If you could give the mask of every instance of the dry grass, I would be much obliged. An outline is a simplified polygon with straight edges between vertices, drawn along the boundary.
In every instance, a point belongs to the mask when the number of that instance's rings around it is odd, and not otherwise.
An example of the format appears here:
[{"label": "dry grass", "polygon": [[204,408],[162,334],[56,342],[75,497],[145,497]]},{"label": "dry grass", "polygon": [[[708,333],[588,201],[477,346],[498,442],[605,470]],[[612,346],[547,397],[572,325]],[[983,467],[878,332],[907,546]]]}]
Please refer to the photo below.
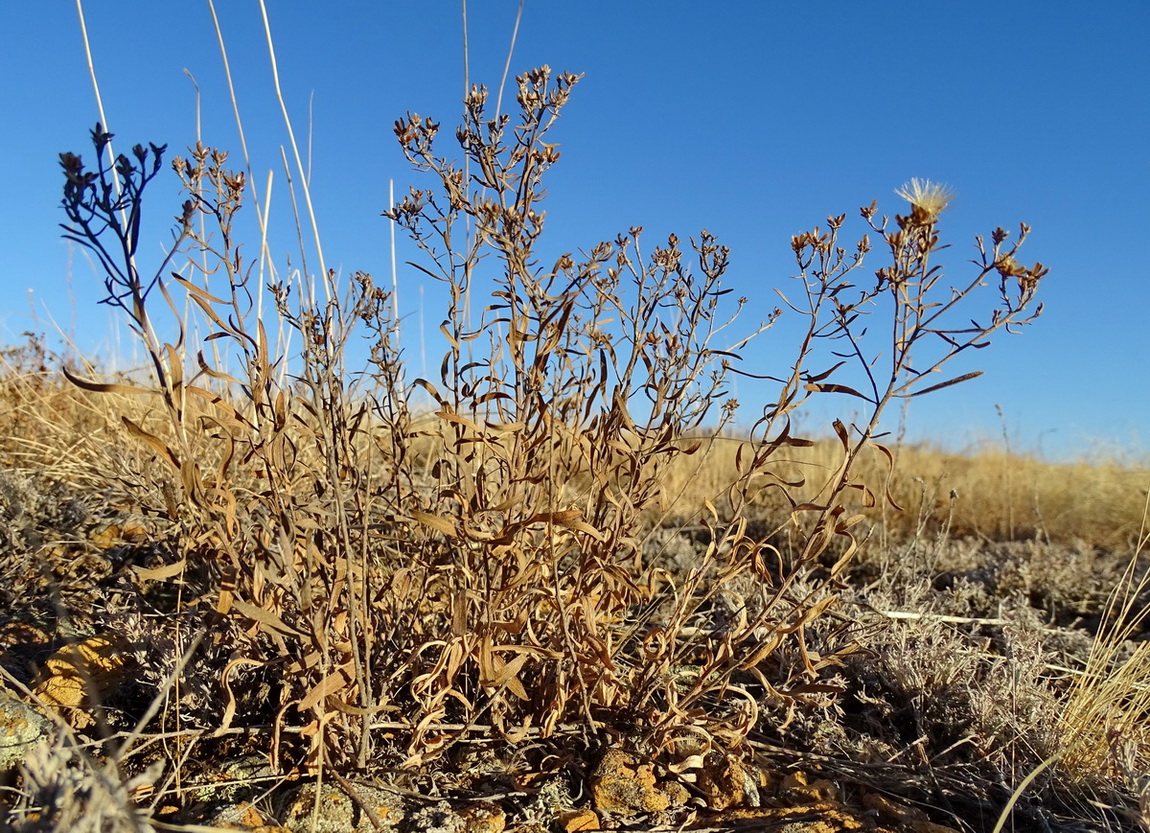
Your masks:
[{"label": "dry grass", "polygon": [[1075,782],[1106,791],[1120,785],[1144,797],[1148,786],[1144,774],[1150,771],[1150,728],[1145,720],[1150,708],[1150,642],[1145,641],[1145,625],[1150,609],[1146,601],[1150,575],[1138,561],[1150,538],[1147,524],[1150,514],[1150,498],[1146,498],[1138,540],[1126,571],[1112,592],[1084,668],[1073,687],[1061,717],[1062,733],[1066,739],[1058,761],[1060,767]]},{"label": "dry grass", "polygon": [[[888,485],[899,512],[889,506],[858,507],[889,541],[945,531],[957,538],[977,538],[987,542],[1034,540],[1063,545],[1084,545],[1109,553],[1129,553],[1136,544],[1150,467],[1110,460],[1056,463],[990,448],[951,454],[926,445],[898,447],[895,452],[897,463]],[[721,501],[741,440],[734,432],[701,454],[677,460],[668,477],[668,493],[677,497],[667,514],[669,521],[689,522],[700,513],[699,496]],[[811,447],[792,449],[774,464],[776,473],[791,482],[806,480],[805,486],[791,493],[811,501],[838,464],[836,442],[824,440]],[[890,473],[889,461],[876,451],[855,462],[860,477],[868,483],[885,483]],[[756,496],[752,513],[769,518],[783,517],[786,503],[766,491]]]}]

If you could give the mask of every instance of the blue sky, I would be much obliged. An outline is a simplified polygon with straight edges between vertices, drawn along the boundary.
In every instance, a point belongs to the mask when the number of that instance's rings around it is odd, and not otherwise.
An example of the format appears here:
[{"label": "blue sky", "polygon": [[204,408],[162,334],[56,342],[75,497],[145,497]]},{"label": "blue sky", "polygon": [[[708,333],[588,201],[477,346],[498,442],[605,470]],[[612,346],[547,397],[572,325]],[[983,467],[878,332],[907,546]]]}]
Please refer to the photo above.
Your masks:
[{"label": "blue sky", "polygon": [[[909,434],[961,449],[1002,435],[998,404],[1014,445],[1055,457],[1103,452],[1146,454],[1150,441],[1150,272],[1145,255],[1150,212],[1150,4],[1138,0],[1093,6],[1032,2],[810,3],[554,2],[527,0],[511,63],[512,74],[543,63],[585,75],[554,134],[564,153],[550,180],[548,247],[556,252],[585,249],[634,225],[644,225],[648,247],[675,231],[682,239],[706,227],[733,249],[728,285],[750,298],[746,326],[766,316],[793,273],[789,236],[875,200],[889,215],[907,208],[893,191],[913,176],[949,183],[959,194],[944,216],[947,272],[959,280],[969,274],[973,235],[1026,222],[1034,227],[1022,260],[1052,267],[1042,289],[1047,313],[1020,337],[1003,336],[954,370],[985,369],[986,376],[912,403]],[[428,186],[407,168],[392,135],[393,120],[413,110],[453,127],[465,81],[459,2],[360,2],[268,3],[282,84],[298,138],[306,140],[310,107],[312,189],[328,264],[347,274],[358,269],[389,279],[387,184]],[[8,3],[0,14],[0,90],[8,119],[0,140],[7,166],[0,198],[0,342],[15,343],[23,330],[61,327],[88,355],[123,353],[108,308],[96,305],[102,287],[84,256],[59,238],[60,151],[83,152],[97,113],[74,3]],[[241,152],[207,3],[143,4],[88,0],[84,12],[109,124],[123,152],[136,142],[168,143],[170,156],[196,140],[197,114],[193,75],[201,90],[200,118],[204,143]],[[282,267],[294,245],[280,153],[287,136],[274,94],[259,6],[254,0],[221,0],[218,5],[259,187],[274,168],[273,254]],[[470,79],[496,87],[507,56],[517,5],[513,0],[472,1],[469,10]],[[438,287],[400,265],[400,304],[413,373],[422,372],[418,328],[421,297],[425,331],[440,321]],[[143,257],[157,254],[180,201],[173,175],[153,186]],[[751,370],[779,373],[791,347],[785,322],[747,354]],[[425,342],[433,371],[442,346],[431,336]],[[759,391],[743,384],[737,397],[751,407]],[[847,231],[862,234],[861,221],[850,219]]]}]

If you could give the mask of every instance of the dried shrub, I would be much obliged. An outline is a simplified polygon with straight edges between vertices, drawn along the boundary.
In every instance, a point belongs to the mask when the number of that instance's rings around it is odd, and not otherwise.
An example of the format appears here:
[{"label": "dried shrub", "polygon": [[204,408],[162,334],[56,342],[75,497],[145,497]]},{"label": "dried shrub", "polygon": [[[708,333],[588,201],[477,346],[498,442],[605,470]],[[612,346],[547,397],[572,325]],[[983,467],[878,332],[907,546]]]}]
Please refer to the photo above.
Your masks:
[{"label": "dried shrub", "polygon": [[[107,302],[121,310],[151,358],[148,382],[72,381],[93,394],[142,397],[150,406],[120,421],[146,455],[147,512],[170,519],[175,545],[168,563],[139,572],[146,580],[179,584],[178,604],[212,608],[193,669],[214,671],[224,712],[182,714],[178,697],[160,710],[160,721],[217,732],[270,721],[269,752],[315,768],[360,769],[391,758],[411,767],[429,763],[457,742],[482,731],[509,741],[568,733],[597,746],[619,737],[655,752],[688,735],[733,748],[758,724],[762,703],[793,704],[838,693],[837,667],[858,648],[848,618],[831,616],[864,510],[894,501],[885,489],[893,454],[878,442],[881,416],[891,403],[936,391],[979,374],[937,375],[952,358],[1036,317],[1035,293],[1046,268],[1016,260],[1027,227],[1012,244],[1002,228],[980,240],[973,276],[952,287],[937,264],[939,216],[952,196],[945,188],[913,180],[903,192],[912,210],[891,220],[871,205],[860,211],[869,231],[853,244],[843,242],[845,214],[793,238],[797,290],[785,304],[805,321],[804,334],[771,399],[735,450],[730,475],[702,506],[706,545],[693,565],[671,572],[643,555],[652,514],[669,511],[672,464],[712,448],[735,413],[726,388],[749,344],[781,313],[743,335],[727,335],[744,301],[726,306],[728,251],[706,230],[686,246],[674,235],[645,254],[641,228],[543,266],[543,179],[560,154],[548,136],[579,77],[539,68],[518,77],[518,116],[489,112],[486,88],[471,89],[456,137],[466,162],[436,154],[439,124],[411,113],[396,123],[398,142],[411,164],[431,180],[388,212],[424,253],[418,268],[445,284],[449,300],[441,331],[449,344],[437,378],[407,380],[388,295],[360,272],[343,288],[333,272],[308,281],[273,283],[278,333],[299,341],[269,337],[232,223],[244,198],[245,176],[228,170],[226,153],[198,145],[172,163],[187,192],[172,249],[150,278],[136,262],[142,194],[161,168],[162,147],[138,147],[109,166],[102,158],[111,138],[98,124],[92,139],[100,161],[92,171],[74,154],[63,154],[68,237],[94,250],[106,272]],[[794,432],[792,417],[812,396],[847,396],[865,412],[857,423],[835,422],[832,461],[817,481],[787,470],[786,454],[816,444]],[[356,375],[344,365],[350,340],[363,332],[371,337],[370,367]],[[774,529],[747,524],[764,495],[784,506],[785,520]],[[890,256],[869,287],[861,284],[874,233]],[[989,280],[998,298],[979,324],[968,308]],[[187,301],[209,335],[194,345],[180,310]],[[856,467],[868,456],[884,462],[881,477],[865,483]],[[431,398],[434,414],[420,419],[413,411],[415,388]],[[864,336],[872,317],[881,316],[886,344]],[[169,271],[178,254],[189,254],[185,274]],[[783,532],[794,542],[786,555],[774,544]]]}]

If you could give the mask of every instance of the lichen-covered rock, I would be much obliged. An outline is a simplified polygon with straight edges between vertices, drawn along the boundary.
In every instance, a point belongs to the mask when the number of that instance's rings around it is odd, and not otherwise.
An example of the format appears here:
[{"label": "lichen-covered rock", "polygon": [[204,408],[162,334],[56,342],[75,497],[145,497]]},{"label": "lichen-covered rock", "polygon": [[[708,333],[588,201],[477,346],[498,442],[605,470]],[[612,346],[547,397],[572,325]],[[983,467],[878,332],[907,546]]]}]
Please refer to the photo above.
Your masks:
[{"label": "lichen-covered rock", "polygon": [[463,819],[465,833],[503,833],[506,827],[506,817],[502,809],[496,805],[489,802],[476,802],[467,805],[459,810],[459,816]]},{"label": "lichen-covered rock", "polygon": [[878,815],[880,819],[891,821],[908,826],[928,822],[929,818],[925,812],[918,808],[904,805],[878,793],[867,792],[862,795],[862,805]]},{"label": "lichen-covered rock", "polygon": [[597,810],[619,816],[627,817],[645,813],[661,812],[669,807],[670,799],[658,786],[653,764],[632,753],[617,749],[607,751],[592,774],[590,780],[592,800]]},{"label": "lichen-covered rock", "polygon": [[739,807],[758,807],[761,803],[757,780],[752,771],[736,758],[719,752],[711,752],[705,757],[703,767],[697,776],[697,785],[707,798],[708,807],[717,810]]},{"label": "lichen-covered rock", "polygon": [[224,829],[244,831],[244,833],[292,833],[287,828],[276,825],[270,821],[254,806],[246,801],[239,804],[230,806],[218,812],[209,819],[206,826]]},{"label": "lichen-covered rock", "polygon": [[601,825],[598,816],[595,812],[589,809],[561,812],[557,817],[558,824],[567,833],[581,833],[601,830]]},{"label": "lichen-covered rock", "polygon": [[23,762],[32,749],[36,747],[40,742],[53,736],[55,732],[55,725],[47,718],[6,690],[0,688],[0,772],[6,771]]},{"label": "lichen-covered rock", "polygon": [[839,792],[837,786],[827,779],[816,779],[812,780],[808,774],[802,771],[797,771],[786,776],[780,787],[780,795],[790,800],[802,803],[835,802],[839,800]]},{"label": "lichen-covered rock", "polygon": [[784,833],[852,833],[869,829],[873,833],[887,833],[883,828],[875,828],[847,809],[835,804],[821,803],[816,805],[780,808],[746,808],[729,811],[722,816],[722,822],[733,827],[743,827],[754,821],[763,828]]}]

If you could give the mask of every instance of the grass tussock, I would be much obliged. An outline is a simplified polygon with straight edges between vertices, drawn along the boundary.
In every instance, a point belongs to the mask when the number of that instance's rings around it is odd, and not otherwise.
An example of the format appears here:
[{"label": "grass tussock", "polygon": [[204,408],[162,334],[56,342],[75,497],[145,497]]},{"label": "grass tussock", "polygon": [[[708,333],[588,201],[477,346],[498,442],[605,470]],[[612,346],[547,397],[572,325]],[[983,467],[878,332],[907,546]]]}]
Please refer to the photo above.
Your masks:
[{"label": "grass tussock", "polygon": [[[1090,553],[1077,577],[1095,574],[1097,556],[1130,545],[1138,516],[1128,497],[1141,473],[996,456],[963,457],[878,442],[887,407],[976,377],[944,372],[953,358],[1034,320],[1043,266],[1017,260],[1028,228],[980,237],[972,274],[952,283],[937,262],[948,188],[914,180],[900,192],[912,206],[904,217],[862,207],[863,235],[848,241],[844,214],[793,238],[795,273],[785,303],[805,324],[803,339],[767,380],[775,393],[738,435],[727,390],[744,354],[783,310],[748,328],[723,284],[729,253],[710,232],[649,244],[638,226],[581,254],[544,255],[543,180],[560,155],[549,134],[580,79],[541,68],[518,77],[517,115],[491,112],[485,87],[470,90],[456,138],[463,159],[444,154],[437,122],[409,113],[394,126],[402,153],[425,181],[387,213],[423,254],[415,266],[445,286],[444,354],[435,378],[410,378],[399,344],[391,297],[365,273],[270,281],[265,315],[235,225],[247,184],[222,151],[197,144],[170,163],[186,192],[171,248],[152,271],[140,266],[138,230],[145,190],[164,169],[165,148],[141,145],[109,162],[112,136],[97,124],[91,159],[62,154],[67,237],[91,250],[105,273],[106,303],[119,310],[149,359],[144,373],[109,379],[81,361],[56,368],[39,343],[5,353],[3,457],[5,624],[41,634],[4,654],[8,683],[35,701],[47,659],[61,645],[110,637],[130,678],[72,705],[72,753],[85,763],[51,770],[29,758],[12,821],[71,818],[47,796],[84,771],[141,830],[165,812],[195,822],[204,808],[188,798],[197,760],[257,754],[269,779],[375,777],[402,770],[448,779],[465,749],[484,743],[541,771],[622,745],[682,775],[706,752],[748,756],[817,750],[831,763],[925,805],[944,795],[955,818],[968,805],[987,815],[1052,750],[1081,771],[1098,753],[1069,730],[1095,721],[1085,696],[1049,679],[1051,654],[1038,635],[1075,590],[1045,598],[1036,592],[1073,546]],[[812,397],[846,396],[864,416],[831,424],[823,437],[799,437],[795,417]],[[1102,704],[1115,674],[1108,659],[1076,670],[1070,645],[1064,671]],[[1135,736],[1124,759],[1107,758],[1125,778],[1143,763],[1146,744]],[[358,344],[367,345],[366,367],[347,366]],[[1044,547],[998,555],[1021,542]],[[1082,796],[1098,786],[1068,779]]]},{"label": "grass tussock", "polygon": [[[1073,686],[1061,719],[1062,734],[1066,740],[1058,761],[1060,767],[1077,783],[1099,788],[1130,781],[1132,773],[1150,773],[1150,730],[1145,719],[1150,703],[1150,644],[1145,639],[1145,621],[1150,609],[1147,603],[1150,574],[1139,563],[1139,558],[1150,538],[1146,523],[1150,513],[1149,497],[1145,506],[1137,546],[1126,570],[1110,595],[1097,636],[1092,645],[1083,671]],[[1144,775],[1135,782],[1142,801],[1146,800],[1150,786]]]}]

